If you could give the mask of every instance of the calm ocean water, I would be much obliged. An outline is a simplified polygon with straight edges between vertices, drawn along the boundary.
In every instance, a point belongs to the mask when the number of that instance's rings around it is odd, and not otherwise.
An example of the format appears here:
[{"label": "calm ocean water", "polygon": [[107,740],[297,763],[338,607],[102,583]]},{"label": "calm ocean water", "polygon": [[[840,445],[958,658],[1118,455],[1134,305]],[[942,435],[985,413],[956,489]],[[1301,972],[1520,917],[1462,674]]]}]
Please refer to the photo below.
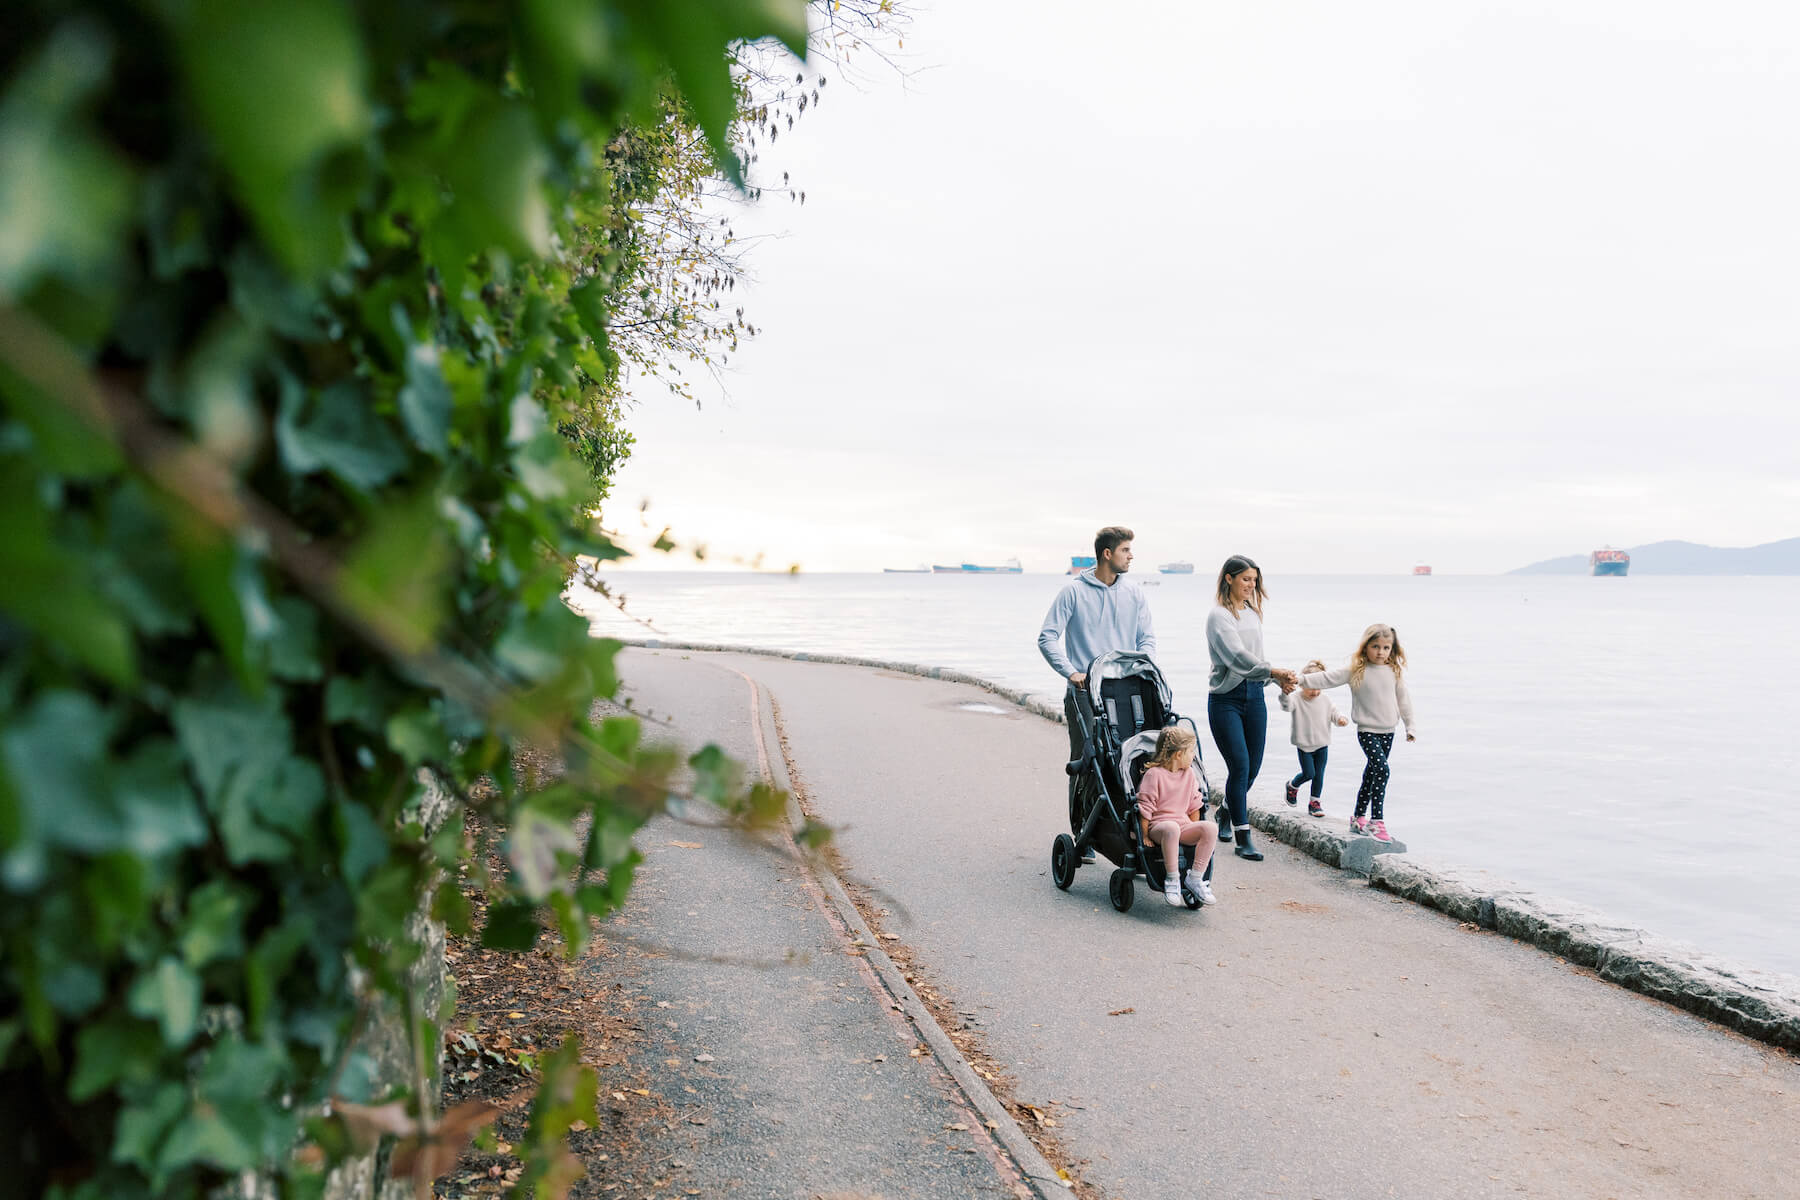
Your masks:
[{"label": "calm ocean water", "polygon": [[[1274,577],[1265,618],[1267,651],[1278,666],[1346,659],[1366,623],[1396,625],[1407,654],[1421,740],[1395,746],[1387,816],[1395,834],[1428,861],[1477,867],[1752,966],[1800,975],[1800,637],[1800,578]],[[1060,682],[1036,651],[1035,637],[1062,576],[779,575],[630,572],[610,577],[631,613],[655,626],[655,634],[612,613],[594,617],[595,633],[673,638],[880,658],[959,669],[1060,702]],[[1181,708],[1203,721],[1207,662],[1203,632],[1213,579],[1196,576],[1133,576],[1149,584],[1162,664]],[[1347,816],[1363,762],[1351,729],[1335,733],[1324,801],[1332,816]],[[1296,769],[1286,721],[1270,690],[1270,741],[1258,790]],[[1208,741],[1204,758],[1216,784],[1223,785],[1222,760]],[[1348,692],[1332,694],[1348,712]]]}]

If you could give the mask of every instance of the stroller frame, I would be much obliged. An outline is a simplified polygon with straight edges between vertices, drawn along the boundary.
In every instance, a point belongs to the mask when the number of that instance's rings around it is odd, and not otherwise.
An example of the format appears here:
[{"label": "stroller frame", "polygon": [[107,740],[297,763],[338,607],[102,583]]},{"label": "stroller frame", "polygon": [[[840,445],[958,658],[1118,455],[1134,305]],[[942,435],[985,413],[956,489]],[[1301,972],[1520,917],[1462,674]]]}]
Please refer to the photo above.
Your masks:
[{"label": "stroller frame", "polygon": [[[1059,889],[1068,890],[1089,846],[1116,865],[1108,884],[1109,898],[1117,911],[1129,911],[1135,898],[1134,880],[1141,876],[1153,890],[1161,891],[1167,869],[1160,846],[1147,841],[1137,802],[1137,787],[1123,753],[1135,736],[1177,724],[1186,725],[1195,735],[1195,768],[1202,784],[1201,817],[1204,821],[1212,790],[1201,763],[1199,731],[1193,719],[1174,712],[1171,693],[1157,668],[1147,655],[1114,651],[1098,658],[1087,669],[1088,686],[1074,690],[1076,716],[1083,736],[1083,753],[1064,768],[1075,784],[1070,788],[1070,833],[1056,835],[1051,854],[1052,878]],[[1082,778],[1090,779],[1097,793],[1092,804],[1082,811]],[[1177,870],[1184,872],[1192,866],[1193,847],[1181,846]],[[1202,900],[1184,885],[1181,898],[1189,909],[1201,908]],[[1203,875],[1211,877],[1210,861]]]}]

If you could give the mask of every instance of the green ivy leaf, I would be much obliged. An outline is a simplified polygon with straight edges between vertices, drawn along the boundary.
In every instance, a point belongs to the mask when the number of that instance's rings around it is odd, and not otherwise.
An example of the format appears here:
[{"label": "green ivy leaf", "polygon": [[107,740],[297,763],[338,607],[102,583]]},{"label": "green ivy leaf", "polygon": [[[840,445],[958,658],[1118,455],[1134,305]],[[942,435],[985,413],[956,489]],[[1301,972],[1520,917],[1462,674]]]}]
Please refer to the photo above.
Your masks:
[{"label": "green ivy leaf", "polygon": [[453,151],[443,165],[443,174],[454,200],[444,221],[453,232],[449,250],[465,260],[496,248],[516,258],[544,257],[550,249],[550,217],[542,186],[548,162],[529,111],[517,102],[483,102],[461,126]]},{"label": "green ivy leaf", "polygon": [[289,595],[276,599],[271,606],[276,620],[266,640],[269,671],[274,677],[294,682],[315,683],[323,677],[318,609],[298,597]]},{"label": "green ivy leaf", "polygon": [[339,580],[340,597],[409,653],[424,649],[432,640],[444,620],[448,606],[445,574],[452,558],[449,540],[434,497],[426,493],[378,513],[372,529],[354,546]]},{"label": "green ivy leaf", "polygon": [[113,771],[125,825],[124,847],[144,859],[153,859],[179,849],[202,845],[210,835],[199,801],[187,777],[180,747],[172,739],[161,738],[144,741]]},{"label": "green ivy leaf", "polygon": [[449,451],[449,429],[452,407],[451,393],[439,367],[440,353],[435,343],[421,342],[410,346],[406,359],[406,382],[398,397],[398,404],[404,424],[415,445],[434,457],[442,459]]},{"label": "green ivy leaf", "polygon": [[155,1025],[116,1013],[100,1022],[83,1026],[76,1035],[75,1069],[67,1087],[70,1099],[82,1103],[119,1083],[146,1084],[155,1079],[162,1062],[163,1044]]},{"label": "green ivy leaf", "polygon": [[5,847],[9,870],[24,870],[24,861],[41,855],[45,847],[61,847],[97,855],[125,845],[127,827],[106,772],[107,715],[85,694],[58,690],[41,695],[27,710],[13,716],[0,736],[0,757],[14,786],[20,830],[17,843]]},{"label": "green ivy leaf", "polygon": [[187,914],[180,927],[177,944],[187,965],[197,970],[222,957],[239,958],[245,950],[241,927],[248,907],[248,898],[242,890],[228,881],[216,880],[200,887],[188,899]]},{"label": "green ivy leaf", "polygon": [[326,720],[333,724],[348,723],[371,732],[381,732],[385,723],[387,711],[394,699],[391,688],[382,680],[372,675],[362,676],[333,675],[326,688]]},{"label": "green ivy leaf", "polygon": [[188,1107],[187,1088],[180,1082],[165,1082],[150,1092],[147,1097],[129,1104],[119,1115],[116,1123],[112,1156],[119,1162],[136,1164],[148,1172],[156,1171],[162,1148],[172,1127]]},{"label": "green ivy leaf", "polygon": [[522,952],[530,949],[535,943],[541,931],[534,905],[520,900],[493,904],[489,907],[482,931],[481,944],[485,947]]},{"label": "green ivy leaf", "polygon": [[131,1014],[156,1022],[161,1031],[166,1045],[173,1049],[185,1046],[196,1031],[200,1012],[201,988],[199,976],[175,958],[164,958],[135,980],[128,994],[128,1004]]},{"label": "green ivy leaf", "polygon": [[[78,110],[107,77],[110,46],[97,24],[68,21],[26,65],[8,64],[13,82],[0,100],[0,241],[0,302],[21,298],[42,275],[53,274],[82,282],[110,272],[121,251],[119,233],[130,213],[130,174],[87,130]],[[86,440],[100,444],[83,447],[79,429],[64,422],[39,429],[66,470],[109,468],[117,461],[111,446],[89,434]]]},{"label": "green ivy leaf", "polygon": [[196,1083],[196,1102],[171,1132],[158,1160],[163,1169],[173,1169],[193,1163],[204,1163],[226,1172],[257,1168],[287,1150],[299,1123],[291,1111],[269,1101],[281,1090],[282,1056],[272,1047],[228,1040],[218,1043],[207,1056]]},{"label": "green ivy leaf", "polygon": [[0,609],[61,648],[96,673],[116,683],[128,685],[137,677],[135,651],[126,622],[105,603],[90,579],[85,559],[61,547],[53,534],[49,517],[39,502],[34,476],[17,464],[0,462],[0,577],[18,582],[0,589]]},{"label": "green ivy leaf", "polygon": [[577,898],[584,913],[591,919],[603,918],[622,906],[634,882],[636,868],[642,861],[642,855],[633,848],[607,869],[605,878],[601,883],[584,885],[577,891]]},{"label": "green ivy leaf", "polygon": [[579,860],[581,842],[567,821],[528,804],[515,813],[511,821],[507,845],[507,856],[514,872],[514,882],[525,898],[540,903],[553,892],[567,888],[569,874]]},{"label": "green ivy leaf", "polygon": [[361,46],[348,6],[328,0],[284,0],[279,5],[247,0],[194,0],[166,9],[174,17],[188,89],[203,120],[259,226],[286,263],[304,277],[315,276],[337,264],[347,249],[341,220],[353,196],[336,194],[325,171],[327,154],[360,139],[370,123]]},{"label": "green ivy leaf", "polygon": [[175,706],[173,717],[180,743],[194,769],[209,808],[218,823],[230,861],[236,866],[251,861],[277,861],[292,855],[294,843],[312,834],[312,820],[325,798],[324,776],[315,763],[290,755],[291,731],[275,688],[254,702],[228,686],[208,696],[184,699]]},{"label": "green ivy leaf", "polygon": [[693,790],[698,797],[715,806],[725,808],[741,783],[743,768],[715,744],[708,744],[689,758],[688,763],[694,774]]},{"label": "green ivy leaf", "polygon": [[374,411],[364,388],[352,383],[339,384],[310,395],[292,380],[284,380],[275,440],[286,469],[300,475],[327,470],[352,488],[370,492],[390,480],[406,466],[406,451]]},{"label": "green ivy leaf", "polygon": [[339,863],[346,882],[352,886],[359,884],[373,870],[386,861],[389,851],[388,841],[381,827],[363,806],[341,800],[332,806],[341,853]]},{"label": "green ivy leaf", "polygon": [[567,1136],[576,1122],[597,1122],[598,1075],[593,1068],[581,1065],[579,1040],[571,1034],[550,1054],[539,1059],[541,1082],[532,1103],[524,1144],[525,1169],[518,1186],[524,1194],[539,1195],[539,1189],[552,1194],[564,1194],[571,1183],[586,1172],[566,1147]]}]

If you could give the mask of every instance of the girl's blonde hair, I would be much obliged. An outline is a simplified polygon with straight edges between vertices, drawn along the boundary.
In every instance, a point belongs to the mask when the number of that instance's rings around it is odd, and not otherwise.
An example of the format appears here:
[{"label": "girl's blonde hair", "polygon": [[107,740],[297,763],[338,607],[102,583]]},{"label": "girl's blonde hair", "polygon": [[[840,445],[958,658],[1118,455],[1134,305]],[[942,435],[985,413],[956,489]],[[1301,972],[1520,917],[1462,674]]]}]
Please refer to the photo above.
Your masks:
[{"label": "girl's blonde hair", "polygon": [[1197,743],[1193,732],[1180,726],[1169,726],[1160,731],[1152,756],[1146,767],[1160,767],[1171,771],[1176,757],[1183,752],[1194,750]]},{"label": "girl's blonde hair", "polygon": [[1387,663],[1397,678],[1402,675],[1405,664],[1405,655],[1395,629],[1389,625],[1377,623],[1366,628],[1352,657],[1350,683],[1353,688],[1360,687],[1365,671],[1370,664],[1366,656],[1367,647],[1371,641],[1384,636],[1392,640],[1392,651]]},{"label": "girl's blonde hair", "polygon": [[1248,605],[1261,617],[1263,605],[1267,598],[1262,571],[1255,561],[1243,555],[1231,555],[1222,565],[1218,576],[1216,589],[1217,603],[1229,609],[1233,609],[1231,583],[1234,578],[1247,570],[1255,570],[1257,574],[1255,588]]}]

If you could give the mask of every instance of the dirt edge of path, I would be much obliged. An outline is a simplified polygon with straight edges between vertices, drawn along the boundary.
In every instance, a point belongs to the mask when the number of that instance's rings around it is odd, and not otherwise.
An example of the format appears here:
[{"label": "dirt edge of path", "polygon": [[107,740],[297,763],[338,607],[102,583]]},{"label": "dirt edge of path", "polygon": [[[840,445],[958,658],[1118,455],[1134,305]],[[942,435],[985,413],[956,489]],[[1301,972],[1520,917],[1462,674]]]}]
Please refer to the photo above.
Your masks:
[{"label": "dirt edge of path", "polygon": [[[1017,1081],[987,1050],[979,1033],[962,1020],[957,1005],[918,962],[915,952],[885,924],[891,911],[882,904],[879,894],[856,879],[835,847],[828,843],[823,849],[824,863],[875,938],[870,962],[879,969],[881,955],[890,961],[904,991],[911,990],[953,1052],[959,1055],[998,1108],[1011,1120],[1017,1136],[1037,1151],[1052,1171],[1052,1179],[1035,1178],[1044,1194],[1073,1195],[1084,1200],[1108,1200],[1105,1191],[1080,1177],[1087,1162],[1062,1143],[1055,1114],[1064,1102],[1053,1100],[1035,1103],[1019,1098]],[[771,715],[790,792],[801,815],[810,822],[820,820],[790,746],[778,701],[768,690]],[[965,1093],[971,1089],[968,1081],[956,1080]],[[999,1134],[995,1121],[989,1121],[990,1131]],[[980,1097],[969,1096],[980,1108]],[[885,981],[892,990],[896,981]]]}]

